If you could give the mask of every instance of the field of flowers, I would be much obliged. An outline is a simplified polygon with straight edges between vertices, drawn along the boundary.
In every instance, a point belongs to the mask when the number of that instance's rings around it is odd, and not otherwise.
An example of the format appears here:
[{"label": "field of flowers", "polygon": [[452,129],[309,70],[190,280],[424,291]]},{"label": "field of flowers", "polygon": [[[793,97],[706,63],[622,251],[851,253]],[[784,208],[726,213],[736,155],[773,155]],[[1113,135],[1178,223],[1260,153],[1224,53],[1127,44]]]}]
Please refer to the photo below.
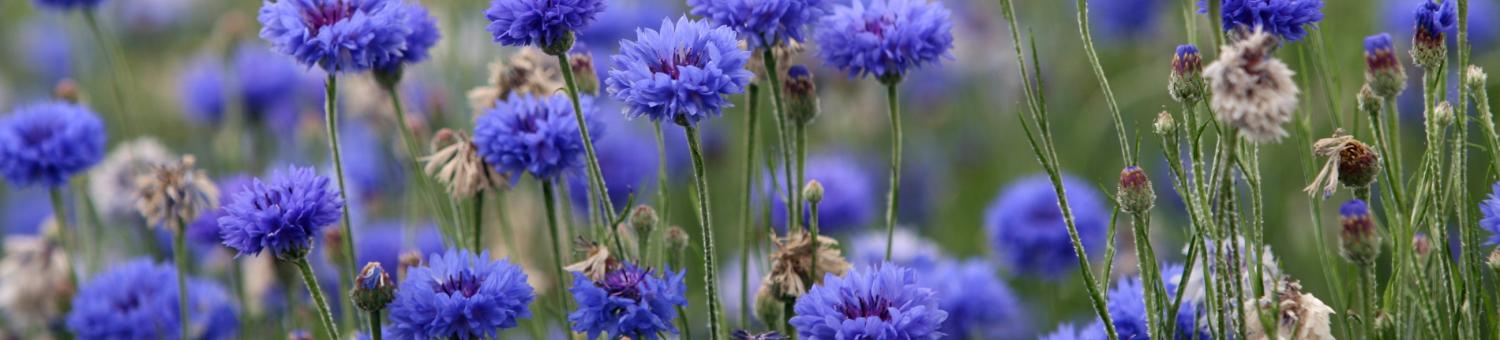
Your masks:
[{"label": "field of flowers", "polygon": [[1500,66],[1500,0],[261,0],[19,0],[0,3],[0,340],[11,339],[1253,339],[1496,339],[1500,333],[1500,146],[1485,67]]}]

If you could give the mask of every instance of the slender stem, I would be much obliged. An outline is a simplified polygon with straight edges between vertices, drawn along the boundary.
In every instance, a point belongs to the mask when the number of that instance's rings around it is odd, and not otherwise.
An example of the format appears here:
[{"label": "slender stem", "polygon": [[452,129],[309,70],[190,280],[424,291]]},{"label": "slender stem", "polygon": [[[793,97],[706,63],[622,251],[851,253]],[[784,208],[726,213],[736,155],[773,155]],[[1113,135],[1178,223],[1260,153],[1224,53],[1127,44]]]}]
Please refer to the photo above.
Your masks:
[{"label": "slender stem", "polygon": [[382,318],[380,310],[369,311],[370,336],[372,340],[382,340],[383,337],[382,332]]},{"label": "slender stem", "polygon": [[[603,177],[591,138],[579,96],[575,78],[566,53],[557,53],[556,56],[565,82],[568,95],[574,110],[574,114],[585,149],[590,188],[591,192],[596,196],[598,201],[591,203],[597,205],[602,221],[606,224],[614,220],[615,210],[608,194],[608,190]],[[617,228],[603,225],[613,233],[617,249],[623,250]]]},{"label": "slender stem", "polygon": [[822,273],[820,273],[819,262],[820,249],[819,240],[819,202],[809,201],[809,214],[810,212],[809,225],[810,234],[811,261],[810,272],[812,279],[808,281],[807,285],[809,290],[817,283],[821,281]]},{"label": "slender stem", "polygon": [[331,310],[317,279],[305,255],[293,260],[293,261],[300,271],[306,286],[316,305],[323,328],[330,339],[341,339],[339,330],[337,325],[334,321]]},{"label": "slender stem", "polygon": [[446,196],[437,192],[430,177],[423,175],[423,169],[419,159],[425,155],[420,142],[409,125],[399,91],[394,85],[385,88],[387,94],[391,100],[391,104],[396,115],[396,125],[402,144],[406,151],[409,159],[407,163],[408,171],[416,178],[417,186],[433,215],[439,219],[440,225],[453,229],[457,229],[458,217],[451,214],[452,210],[444,214],[443,202],[451,202]]},{"label": "slender stem", "polygon": [[135,123],[129,116],[130,107],[128,98],[125,94],[125,83],[131,80],[128,67],[124,63],[121,48],[115,43],[110,42],[106,37],[103,30],[98,22],[96,13],[91,10],[84,10],[83,15],[86,23],[99,44],[100,48],[104,50],[109,68],[112,73],[112,89],[118,109],[121,113],[115,117],[126,127],[127,136],[136,132]]},{"label": "slender stem", "polygon": [[884,261],[890,261],[892,257],[894,232],[899,198],[900,172],[902,160],[902,133],[898,89],[899,79],[886,84],[888,107],[891,132],[890,159],[890,173],[889,178],[885,219],[887,238]]},{"label": "slender stem", "polygon": [[746,111],[745,142],[746,148],[743,180],[744,200],[741,205],[741,221],[742,241],[740,264],[740,286],[739,297],[741,302],[740,307],[740,326],[748,328],[750,325],[751,303],[749,292],[750,278],[749,268],[751,251],[755,242],[755,231],[751,211],[754,204],[750,204],[754,198],[755,157],[757,126],[757,112],[759,88],[758,84],[752,82],[748,87],[746,96],[747,106]]},{"label": "slender stem", "polygon": [[556,206],[556,195],[553,181],[545,179],[542,183],[543,198],[545,202],[547,221],[551,238],[552,252],[554,263],[553,268],[556,285],[556,294],[561,302],[561,307],[560,312],[565,314],[569,304],[566,298],[566,284],[567,278],[563,269],[564,265],[563,254],[561,250],[563,246],[557,219]]},{"label": "slender stem", "polygon": [[699,218],[702,234],[706,293],[708,300],[710,339],[718,339],[722,336],[720,328],[720,303],[718,295],[715,253],[716,251],[712,225],[711,212],[708,189],[708,181],[702,153],[702,149],[696,127],[691,124],[681,124],[684,129],[690,148],[694,168],[699,214]]},{"label": "slender stem", "polygon": [[1161,295],[1165,290],[1161,284],[1161,277],[1149,236],[1150,215],[1147,211],[1133,214],[1135,245],[1138,258],[1138,265],[1143,286],[1143,297],[1147,311],[1148,331],[1155,338],[1165,338],[1167,324],[1163,320],[1163,304],[1165,297]]},{"label": "slender stem", "polygon": [[[655,136],[658,163],[657,170],[658,181],[656,190],[657,194],[656,200],[659,219],[658,226],[671,225],[669,221],[671,214],[671,205],[668,187],[668,168],[666,151],[664,137],[660,122],[653,122],[653,128]],[[658,253],[651,254],[657,257],[665,262],[665,255]]]},{"label": "slender stem", "polygon": [[188,294],[186,279],[189,270],[189,266],[187,260],[188,256],[185,244],[185,229],[187,225],[180,217],[175,221],[176,227],[172,228],[173,236],[173,251],[177,274],[176,280],[178,296],[178,306],[180,325],[180,338],[191,338],[191,319],[189,311]]},{"label": "slender stem", "polygon": [[1137,165],[1136,157],[1130,150],[1130,146],[1120,110],[1093,43],[1088,17],[1088,5],[1086,0],[1076,0],[1077,12],[1076,16],[1080,34],[1084,43],[1084,48],[1092,69],[1100,85],[1105,100],[1112,117],[1122,157],[1127,165]]},{"label": "slender stem", "polygon": [[[349,202],[343,169],[338,133],[337,94],[337,73],[329,72],[325,82],[325,124],[327,128],[327,136],[332,155],[335,175],[339,188],[340,199],[344,202]],[[341,209],[341,215],[340,224],[343,237],[340,250],[335,250],[342,252],[344,263],[338,265],[344,267],[338,271],[341,287],[352,287],[354,271],[358,270],[354,247],[355,239],[352,231],[349,204],[342,204]],[[346,299],[340,299],[342,307],[346,310],[352,310],[352,304]]]},{"label": "slender stem", "polygon": [[777,126],[777,131],[781,146],[783,170],[783,181],[786,192],[787,231],[800,230],[801,217],[800,212],[800,194],[791,179],[793,172],[792,168],[793,157],[790,137],[788,131],[790,127],[784,111],[784,104],[780,88],[778,60],[771,48],[763,48],[762,55],[765,65],[765,74],[771,87],[770,93],[773,100],[773,111]]},{"label": "slender stem", "polygon": [[805,169],[807,154],[807,124],[799,121],[795,123],[793,128],[796,140],[794,144],[796,161],[794,167],[796,174],[793,186],[797,195],[797,209],[795,217],[801,224],[809,223],[803,219],[805,219],[803,208],[805,208],[806,199],[803,195],[801,188],[806,184]]},{"label": "slender stem", "polygon": [[[63,197],[62,189],[58,187],[54,187],[49,190],[50,198],[53,210],[54,219],[57,224],[57,236],[60,244],[65,253],[71,255],[76,253],[74,244],[70,236],[72,234],[68,217],[69,217]],[[76,256],[67,256],[69,264],[68,269],[70,283],[76,288],[78,282],[76,274],[78,270],[77,261],[72,259]],[[155,239],[150,237],[148,232],[147,237],[151,240]]]},{"label": "slender stem", "polygon": [[686,311],[685,307],[679,304],[676,308],[681,320],[681,329],[683,333],[683,339],[693,339],[692,334],[692,324],[690,320],[690,315]]},{"label": "slender stem", "polygon": [[479,253],[484,249],[482,236],[483,226],[483,212],[484,192],[477,192],[474,197],[474,205],[472,229],[472,249],[475,253]]}]

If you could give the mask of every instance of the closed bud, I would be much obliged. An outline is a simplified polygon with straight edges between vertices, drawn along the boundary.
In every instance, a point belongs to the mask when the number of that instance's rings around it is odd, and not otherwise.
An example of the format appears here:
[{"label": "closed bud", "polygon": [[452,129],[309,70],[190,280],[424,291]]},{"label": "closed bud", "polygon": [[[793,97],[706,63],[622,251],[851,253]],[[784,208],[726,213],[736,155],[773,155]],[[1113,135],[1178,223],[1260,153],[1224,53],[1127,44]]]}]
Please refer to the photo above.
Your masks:
[{"label": "closed bud", "polygon": [[1405,89],[1406,83],[1406,75],[1404,69],[1397,56],[1389,34],[1382,33],[1365,38],[1365,50],[1366,70],[1365,75],[1366,83],[1371,86],[1376,95],[1386,98],[1393,98]]},{"label": "closed bud", "polygon": [[1425,233],[1418,232],[1413,237],[1412,242],[1412,246],[1419,260],[1426,260],[1427,255],[1431,253],[1432,247],[1430,239]]},{"label": "closed bud", "polygon": [[1487,82],[1487,75],[1482,68],[1476,65],[1469,65],[1463,75],[1464,84],[1470,92],[1474,92],[1475,93],[1485,91],[1485,86]]},{"label": "closed bud", "polygon": [[819,102],[816,91],[816,86],[808,69],[802,65],[794,65],[788,69],[787,74],[788,78],[785,80],[781,90],[786,101],[785,106],[788,117],[800,124],[806,124],[814,120],[819,115]]},{"label": "closed bud", "polygon": [[1169,94],[1175,100],[1182,103],[1193,104],[1199,102],[1204,98],[1205,84],[1202,73],[1203,68],[1201,55],[1194,45],[1178,45],[1172,60],[1172,72],[1169,79]]},{"label": "closed bud", "polygon": [[77,83],[71,79],[61,79],[54,88],[53,95],[55,99],[72,103],[76,103],[79,101],[80,93]]},{"label": "closed bud", "polygon": [[685,250],[689,245],[689,237],[685,231],[680,226],[672,226],[666,230],[666,242],[669,248],[675,251]]},{"label": "closed bud", "polygon": [[1422,25],[1418,25],[1413,38],[1413,45],[1410,51],[1411,56],[1415,64],[1424,69],[1431,71],[1441,67],[1447,56],[1447,48],[1444,35],[1441,31],[1436,31],[1423,28]]},{"label": "closed bud", "polygon": [[1172,136],[1177,131],[1177,125],[1172,115],[1166,111],[1162,111],[1157,117],[1153,124],[1154,132],[1159,135],[1164,136]]},{"label": "closed bud", "polygon": [[1368,115],[1373,119],[1378,120],[1383,109],[1383,103],[1382,99],[1374,90],[1371,84],[1367,83],[1362,87],[1357,95],[1357,108],[1362,112]]},{"label": "closed bud", "polygon": [[1432,116],[1430,118],[1437,127],[1445,127],[1453,123],[1454,119],[1454,112],[1452,106],[1446,101],[1441,101],[1431,110]]},{"label": "closed bud", "polygon": [[598,95],[600,87],[600,82],[592,60],[592,55],[587,53],[575,53],[570,55],[569,61],[571,70],[574,76],[577,88],[580,93]]},{"label": "closed bud", "polygon": [[660,222],[659,217],[654,209],[647,205],[640,205],[632,210],[630,217],[630,225],[640,235],[646,236],[651,234],[655,227]]},{"label": "closed bud", "polygon": [[402,78],[404,73],[404,63],[395,63],[395,66],[385,67],[378,67],[372,70],[373,77],[381,88],[387,90],[395,89],[397,85]]},{"label": "closed bud", "polygon": [[803,189],[802,194],[805,199],[812,204],[816,204],[821,202],[824,196],[824,187],[818,180],[809,180]]},{"label": "closed bud", "polygon": [[754,302],[755,315],[761,320],[765,322],[784,320],[782,316],[784,311],[783,300],[778,297],[762,283],[762,287],[757,292]]},{"label": "closed bud", "polygon": [[566,31],[550,44],[544,46],[540,46],[543,51],[544,52],[550,55],[562,55],[570,50],[573,46],[576,38],[574,33],[571,31]]},{"label": "closed bud", "polygon": [[1117,194],[1122,210],[1129,213],[1140,214],[1148,212],[1153,207],[1155,196],[1151,183],[1145,171],[1137,166],[1130,166],[1123,169],[1120,175]]},{"label": "closed bud", "polygon": [[1337,168],[1339,182],[1346,187],[1355,188],[1367,187],[1375,181],[1382,168],[1380,164],[1380,155],[1367,145],[1357,140],[1350,140],[1339,152]]},{"label": "closed bud", "polygon": [[1357,265],[1373,265],[1380,252],[1381,237],[1371,217],[1368,205],[1363,200],[1353,199],[1341,206],[1340,211],[1341,217],[1340,221],[1341,227],[1341,252],[1346,259]]},{"label": "closed bud", "polygon": [[355,280],[354,287],[351,292],[351,297],[357,307],[367,312],[374,312],[382,310],[395,298],[395,285],[379,262],[368,262]]}]

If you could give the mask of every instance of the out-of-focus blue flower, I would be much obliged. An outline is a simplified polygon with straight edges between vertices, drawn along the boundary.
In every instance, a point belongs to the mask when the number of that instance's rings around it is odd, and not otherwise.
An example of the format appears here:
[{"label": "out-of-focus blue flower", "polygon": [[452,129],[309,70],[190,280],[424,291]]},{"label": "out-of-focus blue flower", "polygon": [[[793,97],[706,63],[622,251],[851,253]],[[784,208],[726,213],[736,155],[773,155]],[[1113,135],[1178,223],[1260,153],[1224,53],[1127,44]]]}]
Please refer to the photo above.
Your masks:
[{"label": "out-of-focus blue flower", "polygon": [[[654,138],[638,130],[626,127],[611,130],[607,143],[594,139],[594,145],[600,168],[606,184],[611,202],[620,210],[632,208],[624,205],[633,196],[636,203],[643,203],[647,201],[657,181],[658,157],[656,153]],[[570,196],[574,208],[580,211],[588,210],[587,190],[588,178],[583,176],[567,176]],[[624,120],[611,118],[619,115],[604,115],[600,120],[606,122],[601,126],[616,126],[623,125]],[[598,125],[590,125],[591,131]]]},{"label": "out-of-focus blue flower", "polygon": [[222,122],[225,108],[225,81],[222,66],[214,56],[204,56],[192,61],[182,76],[180,83],[180,89],[184,110],[188,114],[188,118],[200,124],[216,125]]},{"label": "out-of-focus blue flower", "polygon": [[703,119],[721,114],[723,109],[733,106],[726,96],[743,92],[753,74],[744,68],[749,58],[749,53],[739,48],[734,31],[725,26],[713,26],[702,20],[692,20],[682,17],[676,23],[664,18],[659,30],[645,29],[638,30],[636,41],[621,41],[620,54],[614,56],[606,83],[609,94],[627,105],[626,114],[631,117],[646,117],[654,121],[683,122],[695,125]]},{"label": "out-of-focus blue flower", "polygon": [[260,37],[270,42],[277,51],[291,56],[306,67],[317,65],[327,72],[338,73],[363,71],[378,66],[400,62],[408,55],[409,39],[413,32],[407,17],[414,13],[400,0],[284,0],[273,2],[267,0],[259,11],[258,19],[262,26]]},{"label": "out-of-focus blue flower", "polygon": [[229,85],[225,67],[216,56],[205,55],[193,61],[183,74],[180,84],[184,108],[194,122],[207,125],[217,125],[223,123],[228,91],[236,91],[240,112],[248,124],[263,125],[272,129],[290,129],[296,124],[298,88],[302,71],[286,57],[274,54],[263,45],[248,43],[237,46],[232,58],[234,83]]},{"label": "out-of-focus blue flower", "polygon": [[[931,241],[906,228],[897,228],[892,236],[891,242],[892,253],[890,263],[920,271],[930,270],[938,265],[945,257],[940,248]],[[850,242],[846,252],[847,259],[855,266],[872,266],[885,262],[885,253],[887,238],[885,230],[871,230],[853,238]]]},{"label": "out-of-focus blue flower", "polygon": [[201,213],[197,219],[188,225],[186,238],[194,244],[208,246],[217,246],[223,244],[218,219],[225,215],[225,207],[233,205],[240,197],[240,193],[253,184],[253,178],[243,174],[229,176],[218,180],[216,184],[220,191],[220,204],[219,208]]},{"label": "out-of-focus blue flower", "polygon": [[1486,199],[1480,202],[1479,206],[1482,216],[1479,225],[1491,234],[1485,245],[1491,245],[1500,244],[1500,181],[1492,185],[1492,191]]},{"label": "out-of-focus blue flower", "polygon": [[237,250],[240,255],[257,255],[269,247],[272,254],[281,259],[292,259],[304,255],[312,246],[312,242],[322,228],[339,220],[343,202],[327,177],[317,176],[312,168],[292,166],[284,170],[278,170],[272,174],[269,181],[255,180],[234,198],[232,204],[224,207],[224,216],[218,219],[225,244]]},{"label": "out-of-focus blue flower", "polygon": [[119,26],[132,33],[149,34],[162,32],[187,18],[193,4],[194,0],[138,0],[134,1],[116,1],[106,5],[107,12],[117,18]]},{"label": "out-of-focus blue flower", "polygon": [[803,36],[803,29],[824,15],[832,1],[818,0],[688,0],[688,5],[692,7],[691,14],[705,18],[716,24],[730,27],[737,31],[743,39],[747,40],[753,49],[782,44],[789,40],[806,42]]},{"label": "out-of-focus blue flower", "polygon": [[1045,334],[1038,339],[1043,340],[1100,340],[1107,339],[1105,332],[1101,324],[1097,322],[1081,327],[1071,323],[1066,322],[1058,325],[1058,328],[1051,333]]},{"label": "out-of-focus blue flower", "polygon": [[[1145,306],[1144,287],[1138,275],[1118,281],[1107,293],[1108,309],[1118,335],[1123,339],[1144,339],[1149,337],[1147,311]],[[1197,327],[1196,319],[1197,301],[1184,300],[1174,320],[1177,334],[1176,339],[1211,339],[1212,335],[1208,333],[1206,328]],[[1183,269],[1181,265],[1166,265],[1162,273],[1166,283],[1167,301],[1171,301],[1175,295],[1177,286],[1175,281],[1179,279]]]},{"label": "out-of-focus blue flower", "polygon": [[[474,140],[480,156],[498,171],[509,174],[513,179],[526,172],[541,180],[550,180],[566,171],[574,170],[584,165],[584,146],[570,100],[564,95],[556,94],[545,97],[536,97],[530,94],[512,94],[509,99],[497,102],[495,107],[477,118]],[[593,118],[598,113],[589,96],[580,98],[584,115],[590,128],[591,140],[598,142],[606,129]]]},{"label": "out-of-focus blue flower", "polygon": [[428,223],[419,224],[413,227],[405,227],[398,221],[388,220],[369,223],[362,223],[354,232],[359,236],[355,238],[357,263],[379,262],[388,268],[395,268],[399,263],[400,253],[414,250],[425,256],[443,253],[442,237],[435,225]]},{"label": "out-of-focus blue flower", "polygon": [[351,200],[358,200],[366,203],[383,196],[387,197],[400,194],[406,181],[402,165],[387,141],[382,139],[379,131],[367,122],[358,120],[349,120],[340,124],[340,138],[343,149],[344,174],[351,193]]},{"label": "out-of-focus blue flower", "polygon": [[1455,30],[1457,23],[1457,10],[1453,1],[1449,0],[1442,0],[1439,2],[1434,2],[1430,0],[1421,0],[1421,2],[1413,12],[1413,17],[1415,33],[1419,36],[1425,35],[1436,36]]},{"label": "out-of-focus blue flower", "polygon": [[[1223,29],[1227,31],[1240,28],[1251,29],[1259,28],[1289,41],[1301,40],[1307,33],[1305,25],[1317,23],[1323,19],[1321,11],[1324,3],[1320,0],[1224,0],[1221,5]],[[1207,14],[1208,9],[1205,0],[1198,0],[1199,12]]]},{"label": "out-of-focus blue flower", "polygon": [[[683,14],[677,7],[677,2],[662,0],[640,0],[636,1],[616,1],[606,6],[602,12],[596,15],[596,21],[577,30],[575,49],[586,48],[594,52],[594,56],[606,56],[612,54],[619,46],[620,41],[634,36],[637,28],[658,24],[662,18],[677,17]],[[598,71],[605,72],[608,68],[596,67]],[[605,78],[608,74],[603,74],[600,78]]]},{"label": "out-of-focus blue flower", "polygon": [[608,273],[602,282],[594,282],[579,273],[574,273],[572,286],[569,290],[579,307],[568,315],[572,331],[586,333],[591,338],[597,338],[602,332],[610,338],[629,337],[633,339],[660,339],[659,333],[678,334],[673,322],[677,316],[676,307],[687,305],[683,280],[685,271],[672,272],[669,268],[659,275],[653,275],[652,270],[640,268],[628,263],[618,269]]},{"label": "out-of-focus blue flower", "polygon": [[[406,37],[405,45],[399,62],[414,63],[426,60],[429,55],[428,50],[435,45],[441,37],[441,33],[436,25],[435,20],[429,13],[427,9],[419,3],[402,3],[403,11],[403,25],[411,31]],[[389,63],[381,65],[376,65],[376,68],[389,69],[399,65],[399,63]]]},{"label": "out-of-focus blue flower", "polygon": [[950,11],[939,2],[930,2],[923,0],[856,0],[850,5],[839,5],[818,24],[814,38],[820,45],[817,54],[825,63],[845,71],[852,77],[870,76],[896,79],[913,69],[950,57],[954,39],[951,30]]},{"label": "out-of-focus blue flower", "polygon": [[102,3],[104,0],[32,0],[35,4],[41,7],[57,10],[69,10],[73,9],[90,10]]},{"label": "out-of-focus blue flower", "polygon": [[[83,339],[181,339],[178,301],[177,271],[167,264],[157,264],[148,259],[137,259],[122,264],[111,266],[109,270],[84,283],[72,303],[72,308],[67,317],[67,327],[76,336]],[[225,290],[213,281],[190,278],[187,284],[192,334],[187,338],[200,339],[229,339],[235,337],[238,324],[234,309]]]},{"label": "out-of-focus blue flower", "polygon": [[41,88],[50,91],[52,86],[60,80],[74,76],[72,63],[83,54],[82,48],[73,46],[73,38],[68,34],[65,26],[61,24],[62,18],[57,16],[38,16],[28,20],[18,28],[13,36],[16,42],[12,51],[17,59],[25,62],[27,72],[35,77],[43,84]]},{"label": "out-of-focus blue flower", "polygon": [[22,187],[37,185],[56,187],[66,184],[68,178],[74,174],[85,170],[99,162],[104,154],[106,135],[102,120],[91,110],[78,104],[54,101],[24,105],[16,109],[10,114],[0,119],[0,172],[11,185]]},{"label": "out-of-focus blue flower", "polygon": [[[1491,14],[1500,10],[1495,1],[1469,1],[1468,19],[1469,37],[1472,46],[1476,52],[1486,51],[1496,46],[1496,39],[1500,37],[1500,25]],[[1389,30],[1395,37],[1408,37],[1413,35],[1414,21],[1413,5],[1416,0],[1386,0],[1382,4],[1383,8],[1381,13],[1384,30]],[[1456,36],[1457,30],[1456,24],[1452,24],[1440,33],[1450,36]],[[1457,39],[1446,39],[1448,44],[1456,44]],[[1426,3],[1431,0],[1421,0]],[[1457,13],[1454,13],[1455,22]]]},{"label": "out-of-focus blue flower", "polygon": [[[1202,323],[1198,322],[1198,312],[1202,305],[1201,295],[1194,296],[1191,290],[1184,295],[1175,318],[1175,331],[1179,339],[1213,339],[1206,320]],[[1184,267],[1180,264],[1163,264],[1161,272],[1164,286],[1169,298],[1174,300],[1184,274]],[[1192,287],[1191,281],[1188,288],[1194,288],[1201,289],[1201,287]],[[1199,283],[1203,282],[1201,278],[1194,278]]]},{"label": "out-of-focus blue flower", "polygon": [[978,260],[953,261],[947,259],[930,270],[920,272],[918,282],[935,291],[939,309],[948,312],[948,317],[942,324],[942,333],[957,336],[964,335],[990,339],[1013,337],[1030,333],[1029,321],[1021,303],[1007,284],[996,275],[996,270],[988,263]]},{"label": "out-of-focus blue flower", "polygon": [[939,339],[946,335],[940,329],[949,313],[939,307],[935,291],[918,284],[915,271],[889,263],[879,265],[855,268],[841,277],[826,273],[823,281],[797,300],[794,309],[795,316],[788,321],[797,329],[799,336],[812,339]]},{"label": "out-of-focus blue flower", "polygon": [[38,233],[41,225],[52,213],[52,207],[50,203],[47,190],[40,188],[27,188],[16,190],[8,190],[5,195],[5,215],[0,220],[5,223],[4,235],[34,235]]},{"label": "out-of-focus blue flower", "polygon": [[528,304],[534,299],[534,292],[527,282],[527,277],[520,267],[505,260],[491,261],[487,251],[476,255],[466,250],[450,250],[445,253],[430,256],[425,266],[412,268],[401,283],[394,302],[389,307],[391,325],[387,329],[395,338],[406,339],[485,339],[494,338],[498,330],[516,327],[518,319],[532,317]]},{"label": "out-of-focus blue flower", "polygon": [[1098,23],[1099,32],[1108,37],[1131,38],[1143,37],[1150,34],[1155,27],[1164,1],[1152,0],[1088,0],[1090,20]]},{"label": "out-of-focus blue flower", "polygon": [[[807,160],[805,175],[807,181],[817,180],[823,185],[825,194],[823,200],[818,206],[820,234],[840,234],[849,232],[869,225],[875,217],[877,201],[880,197],[867,173],[855,159],[841,155],[820,155]],[[769,190],[777,197],[776,204],[772,204],[772,223],[780,230],[785,231],[787,215],[783,191],[785,191],[784,177],[766,181]],[[804,205],[802,218],[803,226],[809,226],[811,214],[809,205]],[[796,185],[794,190],[801,190],[803,185]]]},{"label": "out-of-focus blue flower", "polygon": [[523,46],[527,45],[545,48],[551,46],[567,35],[584,27],[593,21],[595,16],[606,8],[603,0],[493,0],[484,14],[490,24],[485,28],[492,34],[494,41],[509,46]]},{"label": "out-of-focus blue flower", "polygon": [[[1010,184],[988,208],[984,221],[989,240],[1000,264],[1018,274],[1035,275],[1045,279],[1057,279],[1077,266],[1077,258],[1051,182],[1045,175],[1035,175]],[[1065,174],[1063,181],[1079,237],[1085,249],[1092,255],[1104,245],[1106,229],[1110,212],[1100,193],[1087,182]]]}]

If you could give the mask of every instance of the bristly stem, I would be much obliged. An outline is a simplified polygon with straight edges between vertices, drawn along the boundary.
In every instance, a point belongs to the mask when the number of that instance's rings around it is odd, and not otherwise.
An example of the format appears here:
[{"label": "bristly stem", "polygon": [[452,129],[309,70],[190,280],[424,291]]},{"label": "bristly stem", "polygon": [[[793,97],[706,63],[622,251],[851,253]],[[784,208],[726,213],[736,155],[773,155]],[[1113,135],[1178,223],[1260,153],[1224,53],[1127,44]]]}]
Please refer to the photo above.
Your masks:
[{"label": "bristly stem", "polygon": [[811,262],[810,271],[812,279],[807,282],[809,291],[813,285],[821,281],[822,273],[820,273],[819,264],[820,247],[819,242],[819,223],[818,219],[819,209],[819,202],[813,201],[809,201],[809,210],[810,216],[809,221],[811,257]]},{"label": "bristly stem", "polygon": [[383,336],[381,326],[382,321],[381,318],[381,310],[374,310],[369,312],[369,320],[371,340],[382,340]]},{"label": "bristly stem", "polygon": [[342,339],[337,325],[334,321],[328,302],[308,261],[305,254],[293,260],[293,261],[300,271],[306,287],[315,303],[318,310],[320,321],[329,339]]},{"label": "bristly stem", "polygon": [[885,261],[890,261],[892,257],[894,232],[899,201],[900,170],[902,161],[902,134],[898,86],[900,80],[898,75],[894,80],[884,81],[886,83],[888,107],[891,132],[890,159],[890,168],[885,219],[887,241],[884,256]]},{"label": "bristly stem", "polygon": [[[589,179],[589,191],[596,201],[591,202],[594,209],[598,209],[599,218],[603,224],[607,224],[614,220],[615,210],[608,194],[608,190],[605,183],[582,107],[575,78],[566,52],[555,54],[566,85],[567,93],[571,102],[586,154],[587,172]],[[610,230],[615,241],[615,247],[622,255],[624,248],[617,229],[607,225],[602,225]]]},{"label": "bristly stem", "polygon": [[172,229],[173,237],[173,248],[174,260],[177,272],[176,282],[178,291],[178,303],[180,326],[180,338],[191,338],[191,319],[189,311],[189,296],[186,282],[186,278],[189,268],[186,251],[185,240],[185,230],[187,223],[180,217],[169,223],[175,223]]},{"label": "bristly stem", "polygon": [[[759,85],[753,82],[748,85],[746,98],[745,157],[743,186],[744,194],[744,200],[741,205],[741,217],[742,241],[740,264],[740,301],[750,301],[749,291],[750,277],[749,269],[751,250],[755,243],[755,230],[751,210],[754,190],[757,126]],[[740,314],[740,327],[750,327],[751,303],[741,303]]]},{"label": "bristly stem", "polygon": [[1162,320],[1175,320],[1174,315],[1167,315],[1163,313],[1163,306],[1165,299],[1161,276],[1149,235],[1150,216],[1149,212],[1139,212],[1132,214],[1135,243],[1141,280],[1143,287],[1143,297],[1147,311],[1148,331],[1154,338],[1162,339],[1166,338],[1168,323]]},{"label": "bristly stem", "polygon": [[800,194],[791,178],[793,173],[792,167],[793,157],[792,152],[791,137],[787,130],[791,128],[785,115],[778,71],[779,69],[776,56],[771,48],[762,48],[762,55],[764,66],[764,72],[771,88],[772,105],[782,157],[783,173],[782,178],[786,196],[785,200],[787,215],[787,231],[800,230],[801,217],[800,210]]},{"label": "bristly stem", "polygon": [[705,284],[708,304],[709,318],[710,339],[718,339],[722,336],[720,328],[720,303],[718,295],[715,253],[716,251],[713,233],[708,187],[708,181],[700,142],[696,127],[692,124],[685,121],[685,118],[679,118],[679,123],[684,129],[689,145],[693,163],[696,190],[699,212],[699,221],[701,226],[705,273]]},{"label": "bristly stem", "polygon": [[[656,189],[657,193],[656,202],[659,220],[657,226],[671,225],[669,220],[671,216],[671,205],[668,187],[668,167],[666,150],[663,131],[660,122],[652,122],[656,145],[658,183]],[[666,257],[659,254],[654,254],[660,257]]]},{"label": "bristly stem", "polygon": [[566,288],[567,276],[563,269],[565,262],[562,255],[563,241],[560,235],[556,205],[556,191],[552,180],[542,180],[542,190],[548,227],[551,239],[552,253],[554,261],[553,270],[556,284],[555,293],[559,300],[559,313],[563,314],[562,320],[566,320],[565,316],[569,307]]},{"label": "bristly stem", "polygon": [[1113,120],[1122,157],[1126,165],[1138,165],[1134,155],[1130,150],[1130,146],[1119,107],[1093,44],[1088,17],[1088,5],[1086,0],[1076,0],[1077,12],[1077,20],[1080,34],[1084,44],[1085,53],[1100,85],[1102,93]]},{"label": "bristly stem", "polygon": [[[325,82],[325,123],[330,148],[341,201],[346,202],[341,207],[341,217],[340,221],[342,236],[341,249],[335,251],[341,251],[345,261],[338,265],[344,267],[338,270],[341,287],[347,287],[352,286],[354,272],[359,268],[356,261],[354,246],[355,239],[352,231],[348,197],[342,163],[338,133],[337,94],[337,72],[328,72]],[[340,299],[341,305],[347,308],[352,308],[352,304],[345,299]]]}]

